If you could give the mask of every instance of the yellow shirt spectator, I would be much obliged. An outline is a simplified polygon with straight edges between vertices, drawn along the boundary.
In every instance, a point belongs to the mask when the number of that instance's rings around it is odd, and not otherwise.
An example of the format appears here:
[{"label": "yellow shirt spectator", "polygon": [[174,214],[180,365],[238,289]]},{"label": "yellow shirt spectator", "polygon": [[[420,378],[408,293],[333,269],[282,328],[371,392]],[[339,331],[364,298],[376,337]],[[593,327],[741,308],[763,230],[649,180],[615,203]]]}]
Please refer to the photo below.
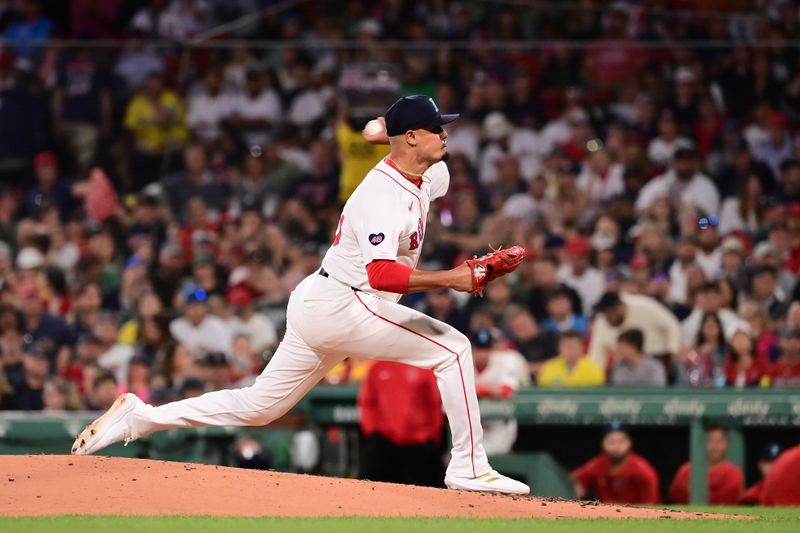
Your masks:
[{"label": "yellow shirt spectator", "polygon": [[568,367],[566,359],[562,356],[558,356],[544,364],[538,375],[538,384],[543,387],[569,387],[600,386],[604,384],[605,379],[603,370],[595,362],[583,356],[572,368]]},{"label": "yellow shirt spectator", "polygon": [[163,151],[165,147],[181,145],[189,138],[189,132],[185,125],[186,113],[185,106],[177,94],[169,90],[160,90],[154,94],[145,92],[136,95],[127,106],[124,123],[125,128],[131,131],[136,139],[137,146],[142,152],[157,153]]},{"label": "yellow shirt spectator", "polygon": [[575,331],[568,331],[561,334],[559,341],[559,356],[546,362],[539,371],[537,377],[538,384],[543,387],[581,387],[600,386],[604,384],[605,378],[604,370],[595,362],[584,355],[584,340],[581,334]]},{"label": "yellow shirt spectator", "polygon": [[341,168],[339,194],[339,200],[344,203],[375,164],[390,153],[389,145],[375,145],[368,142],[362,137],[361,132],[353,129],[345,120],[338,124],[336,135],[341,156]]}]

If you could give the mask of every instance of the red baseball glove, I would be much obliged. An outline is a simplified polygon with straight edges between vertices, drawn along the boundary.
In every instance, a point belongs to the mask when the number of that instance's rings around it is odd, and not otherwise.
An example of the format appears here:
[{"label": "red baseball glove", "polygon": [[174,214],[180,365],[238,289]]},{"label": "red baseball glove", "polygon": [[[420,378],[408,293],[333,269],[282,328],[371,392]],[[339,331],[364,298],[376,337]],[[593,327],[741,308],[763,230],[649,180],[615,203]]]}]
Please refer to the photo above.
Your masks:
[{"label": "red baseball glove", "polygon": [[469,266],[472,276],[472,289],[470,292],[474,295],[482,295],[485,286],[491,281],[499,277],[515,270],[525,258],[526,254],[525,250],[520,246],[514,246],[510,248],[494,250],[484,256],[466,260],[465,263]]}]

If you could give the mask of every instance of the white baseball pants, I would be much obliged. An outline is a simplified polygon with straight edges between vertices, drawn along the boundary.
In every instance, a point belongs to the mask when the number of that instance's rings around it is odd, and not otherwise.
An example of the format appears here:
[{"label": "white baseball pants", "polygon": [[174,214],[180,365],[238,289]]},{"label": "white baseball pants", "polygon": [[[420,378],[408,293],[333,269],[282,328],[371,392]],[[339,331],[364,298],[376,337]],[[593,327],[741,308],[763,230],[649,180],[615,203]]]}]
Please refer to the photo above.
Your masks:
[{"label": "white baseball pants", "polygon": [[471,347],[468,338],[450,326],[412,309],[351,288],[331,278],[323,277],[315,272],[300,283],[290,297],[287,312],[287,331],[269,364],[251,387],[211,392],[198,397],[149,408],[134,416],[132,435],[138,438],[169,428],[212,426],[263,426],[282,416],[293,406],[337,364],[347,357],[396,361],[434,370],[452,434],[453,448],[447,475],[459,477],[476,477],[490,470],[482,442],[482,431],[475,387]]}]

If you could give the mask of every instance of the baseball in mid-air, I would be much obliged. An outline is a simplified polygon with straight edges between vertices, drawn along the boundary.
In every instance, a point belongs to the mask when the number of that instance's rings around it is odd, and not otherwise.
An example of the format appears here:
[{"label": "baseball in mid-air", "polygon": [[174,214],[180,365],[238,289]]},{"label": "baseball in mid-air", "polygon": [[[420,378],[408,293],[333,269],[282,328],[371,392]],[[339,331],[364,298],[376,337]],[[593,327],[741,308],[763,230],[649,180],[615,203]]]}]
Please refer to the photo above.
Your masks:
[{"label": "baseball in mid-air", "polygon": [[365,126],[364,131],[367,135],[378,135],[384,131],[384,127],[379,120],[373,119],[368,122]]}]

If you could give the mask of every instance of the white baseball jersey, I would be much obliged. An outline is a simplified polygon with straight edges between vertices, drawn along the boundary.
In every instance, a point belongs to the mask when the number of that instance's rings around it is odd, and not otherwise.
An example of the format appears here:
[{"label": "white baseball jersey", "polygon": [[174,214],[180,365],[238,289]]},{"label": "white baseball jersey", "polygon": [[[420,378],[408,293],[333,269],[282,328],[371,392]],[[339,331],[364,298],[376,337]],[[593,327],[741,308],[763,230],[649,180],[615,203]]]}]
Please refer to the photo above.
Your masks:
[{"label": "white baseball jersey", "polygon": [[331,277],[345,284],[393,301],[399,300],[400,294],[375,290],[369,285],[366,267],[370,262],[377,260],[391,260],[415,268],[419,259],[431,200],[444,196],[449,186],[449,170],[444,162],[435,163],[424,174],[419,189],[384,159],[370,171],[345,204],[339,223],[334,243],[323,258],[322,266]]}]

